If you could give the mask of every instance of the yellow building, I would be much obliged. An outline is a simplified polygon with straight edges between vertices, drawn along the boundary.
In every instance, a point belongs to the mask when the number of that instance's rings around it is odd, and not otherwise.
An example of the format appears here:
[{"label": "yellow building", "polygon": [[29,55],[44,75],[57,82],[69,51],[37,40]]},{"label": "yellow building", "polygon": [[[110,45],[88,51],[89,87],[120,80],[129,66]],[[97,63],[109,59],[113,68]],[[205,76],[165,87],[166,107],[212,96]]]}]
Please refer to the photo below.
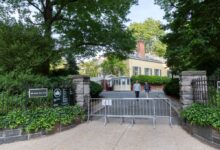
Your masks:
[{"label": "yellow building", "polygon": [[169,74],[169,69],[166,64],[166,62],[164,59],[157,56],[152,55],[148,54],[145,53],[145,45],[143,41],[139,41],[137,44],[137,49],[136,53],[133,54],[125,61],[128,67],[130,77],[136,75],[140,75],[159,76],[168,76]]}]

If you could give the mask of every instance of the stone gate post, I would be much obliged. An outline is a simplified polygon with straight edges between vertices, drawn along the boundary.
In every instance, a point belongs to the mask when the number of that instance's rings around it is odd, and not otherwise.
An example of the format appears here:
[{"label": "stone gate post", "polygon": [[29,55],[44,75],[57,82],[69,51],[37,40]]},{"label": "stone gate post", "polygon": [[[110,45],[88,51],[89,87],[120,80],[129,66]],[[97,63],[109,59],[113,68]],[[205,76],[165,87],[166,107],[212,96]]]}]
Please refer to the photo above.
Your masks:
[{"label": "stone gate post", "polygon": [[187,107],[188,106],[190,106],[193,102],[193,93],[192,80],[195,79],[203,77],[203,78],[206,77],[206,71],[184,71],[181,73],[180,80],[180,98],[182,106],[183,109]]},{"label": "stone gate post", "polygon": [[81,75],[73,75],[72,78],[72,82],[74,90],[74,95],[75,95],[74,97],[77,104],[84,108],[87,108],[88,100],[90,96],[90,77]]}]

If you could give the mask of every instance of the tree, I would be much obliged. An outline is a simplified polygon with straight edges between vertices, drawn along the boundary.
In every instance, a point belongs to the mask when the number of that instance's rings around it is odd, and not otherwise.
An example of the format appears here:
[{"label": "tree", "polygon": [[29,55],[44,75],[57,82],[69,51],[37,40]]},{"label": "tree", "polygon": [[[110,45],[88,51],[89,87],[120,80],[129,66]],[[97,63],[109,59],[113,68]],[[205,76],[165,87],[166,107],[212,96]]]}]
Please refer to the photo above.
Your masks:
[{"label": "tree", "polygon": [[144,40],[146,45],[147,49],[148,52],[156,54],[159,56],[164,56],[166,49],[166,45],[161,42],[160,39],[165,35],[165,31],[162,28],[161,22],[159,21],[154,20],[149,18],[142,23],[134,23],[129,26],[129,29],[133,31],[133,35],[136,40]]},{"label": "tree", "polygon": [[118,76],[125,75],[128,71],[127,65],[120,59],[115,56],[109,56],[101,65],[102,71],[104,75],[108,74],[112,74]]},{"label": "tree", "polygon": [[58,53],[52,53],[48,50],[50,47],[50,43],[51,43],[47,38],[43,37],[41,31],[35,27],[31,27],[25,26],[19,23],[16,23],[12,22],[9,24],[4,23],[0,22],[0,67],[2,71],[7,72],[15,70],[20,71],[25,71],[30,70],[34,73],[40,72],[38,71],[41,70],[42,61],[43,63],[47,58],[49,56],[53,55],[53,58],[57,58],[55,57],[58,56]]},{"label": "tree", "polygon": [[166,28],[172,31],[164,37],[164,42],[168,44],[167,50],[166,57],[168,61],[168,66],[173,68],[173,72],[179,73],[184,70],[193,69],[206,70],[208,74],[212,74],[219,66],[220,62],[220,39],[219,35],[220,27],[220,23],[218,19],[220,18],[220,0],[161,0],[156,0],[156,3],[160,5],[165,11],[165,17],[168,22]]},{"label": "tree", "polygon": [[[9,19],[6,17],[11,17],[10,12],[19,12],[19,21],[28,24],[36,26],[43,30],[44,37],[55,42],[47,51],[54,51],[54,49],[59,49],[65,51],[70,51],[76,55],[87,56],[93,56],[101,50],[107,53],[117,53],[118,56],[125,57],[130,53],[131,53],[135,46],[135,42],[131,35],[131,33],[124,24],[128,20],[126,17],[131,6],[136,3],[136,0],[119,0],[115,1],[103,0],[18,0],[14,1],[10,0],[0,0],[0,10],[4,15],[0,15],[0,20]],[[52,59],[49,54],[42,66],[44,75],[49,73],[49,65]],[[54,40],[54,34],[59,36]],[[9,16],[5,15],[9,12]]]},{"label": "tree", "polygon": [[92,77],[97,77],[100,72],[100,65],[99,65],[97,60],[95,59],[90,61],[84,62],[83,62],[79,65],[80,67],[79,73],[82,75],[86,75]]}]

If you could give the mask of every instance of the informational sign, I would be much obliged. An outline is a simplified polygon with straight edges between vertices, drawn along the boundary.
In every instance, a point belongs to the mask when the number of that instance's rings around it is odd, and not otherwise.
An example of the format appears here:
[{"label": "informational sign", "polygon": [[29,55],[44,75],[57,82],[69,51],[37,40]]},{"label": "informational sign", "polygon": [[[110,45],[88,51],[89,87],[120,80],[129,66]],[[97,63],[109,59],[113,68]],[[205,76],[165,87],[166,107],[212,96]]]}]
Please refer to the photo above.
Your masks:
[{"label": "informational sign", "polygon": [[112,106],[112,100],[110,99],[103,99],[102,101],[102,105],[105,106]]},{"label": "informational sign", "polygon": [[62,99],[62,89],[60,88],[56,88],[54,89],[53,90],[53,104],[54,106],[58,106],[61,105]]},{"label": "informational sign", "polygon": [[220,81],[217,81],[217,90],[220,94]]},{"label": "informational sign", "polygon": [[73,93],[71,88],[56,88],[54,89],[53,90],[53,105],[55,106],[66,105],[70,105],[68,104],[72,103],[73,99]]},{"label": "informational sign", "polygon": [[62,93],[63,91],[62,98],[62,105],[66,105],[69,104],[69,91],[68,90],[70,89],[67,89],[63,88],[62,91],[63,89]]},{"label": "informational sign", "polygon": [[48,89],[46,88],[31,88],[31,90],[30,88],[28,92],[29,98],[34,98],[47,97],[48,95]]}]

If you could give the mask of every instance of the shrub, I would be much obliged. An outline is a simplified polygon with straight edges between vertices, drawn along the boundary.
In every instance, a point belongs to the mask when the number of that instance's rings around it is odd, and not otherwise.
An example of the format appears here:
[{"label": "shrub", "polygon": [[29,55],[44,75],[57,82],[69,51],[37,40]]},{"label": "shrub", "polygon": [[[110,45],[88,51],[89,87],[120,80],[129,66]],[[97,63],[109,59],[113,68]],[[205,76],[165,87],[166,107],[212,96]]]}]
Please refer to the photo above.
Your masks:
[{"label": "shrub", "polygon": [[0,92],[5,91],[3,92],[7,92],[10,94],[19,94],[27,90],[28,87],[53,87],[61,84],[70,82],[67,77],[51,77],[49,78],[45,76],[31,74],[30,72],[19,72],[13,71],[8,73],[0,75]]},{"label": "shrub", "polygon": [[200,104],[193,104],[193,105],[187,108],[181,112],[182,119],[183,118],[187,120],[192,124],[194,124],[202,126],[211,126],[215,128],[216,129],[220,130],[220,109],[218,108],[207,106]]},{"label": "shrub", "polygon": [[13,95],[14,94],[19,94],[26,90],[29,84],[30,85],[34,85],[45,86],[49,84],[49,80],[48,78],[43,76],[30,74],[29,72],[18,72],[12,71],[14,72],[5,73],[7,74],[0,75],[0,91],[8,92],[8,93]]},{"label": "shrub", "polygon": [[172,79],[167,83],[165,84],[164,89],[165,94],[179,98],[180,96],[180,92],[179,79]]},{"label": "shrub", "polygon": [[134,82],[135,84],[136,79],[137,81],[138,79],[139,83],[144,84],[146,82],[148,82],[150,84],[159,85],[163,85],[169,82],[170,80],[171,79],[167,77],[157,76],[150,76],[141,75],[137,76],[133,76],[131,79],[133,84]]},{"label": "shrub", "polygon": [[82,108],[81,107],[76,105],[77,106],[69,106],[53,108],[39,108],[34,110],[22,111],[19,110],[11,112],[4,116],[0,116],[0,127],[1,129],[5,129],[12,128],[10,129],[17,128],[22,128],[27,132],[36,132],[42,130],[49,131],[53,129],[57,123],[61,123],[62,125],[66,125],[70,124],[76,120],[78,119],[80,120],[84,120],[85,118],[85,114]]},{"label": "shrub", "polygon": [[[38,75],[34,75],[29,72],[19,72],[14,71],[0,75],[0,114],[4,114],[15,109],[18,110],[24,109],[26,105],[29,109],[34,109],[38,107],[50,107],[52,103],[53,94],[52,92],[52,88],[62,85],[70,85],[70,80],[66,77],[49,77]],[[38,87],[43,87],[48,88],[48,97],[43,98],[39,98],[29,99],[27,102],[27,92],[28,88],[40,88]]]},{"label": "shrub", "polygon": [[90,84],[90,95],[93,99],[94,98],[98,97],[100,93],[101,93],[103,89],[101,85],[95,82],[91,81]]}]

